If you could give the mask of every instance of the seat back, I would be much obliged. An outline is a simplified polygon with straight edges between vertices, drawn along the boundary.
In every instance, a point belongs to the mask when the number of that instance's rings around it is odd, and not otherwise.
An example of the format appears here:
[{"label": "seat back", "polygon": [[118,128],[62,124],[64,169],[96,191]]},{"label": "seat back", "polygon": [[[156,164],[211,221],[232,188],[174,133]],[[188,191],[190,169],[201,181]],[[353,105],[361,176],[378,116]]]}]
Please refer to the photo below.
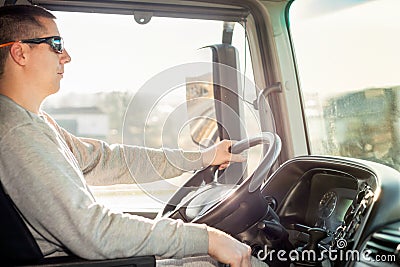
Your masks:
[{"label": "seat back", "polygon": [[77,257],[73,255],[67,256],[45,258],[31,233],[22,218],[17,208],[9,196],[4,190],[0,182],[0,266],[11,266],[27,264],[30,266],[42,266],[61,267],[72,266],[76,267],[80,266],[107,267],[125,266],[138,267],[152,267],[156,266],[155,256],[149,256],[133,257],[121,259],[99,260],[88,261]]},{"label": "seat back", "polygon": [[0,262],[5,263],[17,263],[36,262],[44,257],[31,233],[25,224],[9,195],[5,193],[2,185],[0,183]]}]

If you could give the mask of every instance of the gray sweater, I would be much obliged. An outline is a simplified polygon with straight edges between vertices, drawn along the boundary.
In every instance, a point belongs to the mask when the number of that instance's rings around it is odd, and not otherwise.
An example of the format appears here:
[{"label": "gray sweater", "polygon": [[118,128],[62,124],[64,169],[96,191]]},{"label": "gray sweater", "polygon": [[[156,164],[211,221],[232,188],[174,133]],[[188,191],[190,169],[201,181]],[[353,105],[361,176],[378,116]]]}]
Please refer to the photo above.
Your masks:
[{"label": "gray sweater", "polygon": [[[81,257],[89,259],[98,259],[127,257],[137,255],[156,255],[166,258],[179,258],[193,255],[206,254],[208,249],[208,237],[206,226],[168,219],[151,220],[138,216],[113,212],[95,201],[87,184],[102,185],[134,182],[129,173],[129,169],[134,176],[145,177],[148,181],[180,175],[183,171],[202,168],[200,152],[185,152],[178,150],[161,150],[130,146],[110,145],[98,140],[78,138],[67,132],[56,124],[50,123],[52,119],[46,114],[39,116],[26,110],[5,96],[0,95],[0,177],[1,183],[22,214],[25,221],[42,251],[44,255],[59,254],[68,250]],[[128,168],[125,160],[130,164]]]}]

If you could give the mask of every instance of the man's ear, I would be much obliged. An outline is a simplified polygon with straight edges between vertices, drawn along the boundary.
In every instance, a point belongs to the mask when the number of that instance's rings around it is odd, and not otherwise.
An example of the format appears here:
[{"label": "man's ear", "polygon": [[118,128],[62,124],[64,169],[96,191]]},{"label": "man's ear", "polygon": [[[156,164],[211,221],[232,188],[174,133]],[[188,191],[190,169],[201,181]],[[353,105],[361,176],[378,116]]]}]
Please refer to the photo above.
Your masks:
[{"label": "man's ear", "polygon": [[28,56],[28,52],[27,45],[22,44],[17,42],[12,45],[10,49],[10,54],[13,61],[19,65],[24,66],[22,65],[26,65],[26,63]]}]

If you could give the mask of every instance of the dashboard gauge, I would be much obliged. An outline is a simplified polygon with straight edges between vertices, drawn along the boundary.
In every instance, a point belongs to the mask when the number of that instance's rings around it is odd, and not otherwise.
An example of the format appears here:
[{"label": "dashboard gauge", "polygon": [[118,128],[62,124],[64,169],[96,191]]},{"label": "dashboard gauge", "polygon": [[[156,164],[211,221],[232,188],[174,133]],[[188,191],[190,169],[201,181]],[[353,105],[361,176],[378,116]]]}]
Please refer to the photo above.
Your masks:
[{"label": "dashboard gauge", "polygon": [[338,198],[336,193],[332,191],[329,191],[323,195],[319,203],[318,214],[320,218],[326,218],[330,217],[335,209],[337,202]]}]

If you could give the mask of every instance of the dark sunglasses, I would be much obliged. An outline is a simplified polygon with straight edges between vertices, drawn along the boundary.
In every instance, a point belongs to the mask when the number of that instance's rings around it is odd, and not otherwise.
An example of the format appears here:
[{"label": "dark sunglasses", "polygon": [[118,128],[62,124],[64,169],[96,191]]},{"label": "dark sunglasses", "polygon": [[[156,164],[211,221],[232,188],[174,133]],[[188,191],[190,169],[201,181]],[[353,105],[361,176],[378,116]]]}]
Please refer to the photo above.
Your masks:
[{"label": "dark sunglasses", "polygon": [[49,37],[37,38],[32,39],[28,39],[17,41],[8,42],[3,44],[0,44],[0,48],[8,46],[18,42],[23,43],[37,44],[46,43],[57,53],[63,53],[64,47],[64,45],[63,38],[59,36],[53,36]]}]

